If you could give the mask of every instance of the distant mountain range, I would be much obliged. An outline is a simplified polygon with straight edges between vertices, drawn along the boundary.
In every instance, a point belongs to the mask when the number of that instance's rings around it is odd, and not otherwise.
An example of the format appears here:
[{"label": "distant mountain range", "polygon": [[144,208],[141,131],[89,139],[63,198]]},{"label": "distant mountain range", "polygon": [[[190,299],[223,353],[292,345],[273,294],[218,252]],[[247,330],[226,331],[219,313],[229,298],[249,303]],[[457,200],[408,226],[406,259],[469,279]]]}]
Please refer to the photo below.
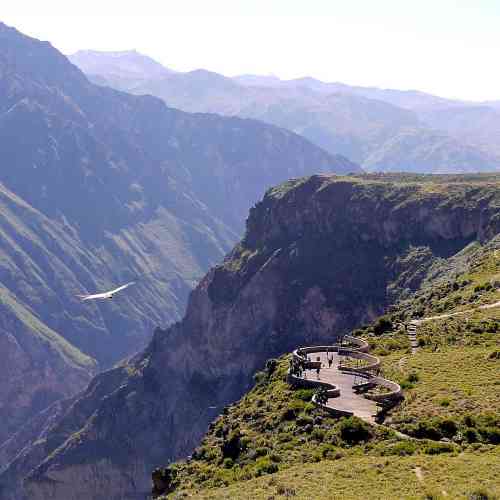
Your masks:
[{"label": "distant mountain range", "polygon": [[[95,82],[137,94],[150,94],[161,98],[170,106],[189,112],[205,112],[253,118],[285,128],[302,135],[331,153],[342,154],[359,163],[367,170],[391,171],[395,170],[437,173],[449,172],[500,171],[500,102],[474,103],[448,99],[413,90],[406,91],[355,86],[325,82],[309,77],[284,81],[274,76],[244,75],[231,78],[201,69],[184,73],[174,72],[165,68],[162,74],[154,64],[155,71],[151,70],[151,59],[134,52],[113,53],[85,51],[78,52],[69,58]],[[130,66],[142,69],[135,77],[131,78]]]},{"label": "distant mountain range", "polygon": [[[276,182],[318,171],[327,172],[360,171],[359,167],[342,157],[334,157],[296,134],[257,121],[211,115],[191,114],[168,108],[159,98],[135,96],[90,83],[84,74],[49,44],[24,36],[14,29],[0,24],[0,312],[0,446],[26,419],[62,396],[68,396],[83,388],[96,371],[110,366],[144,346],[156,326],[168,324],[182,317],[189,291],[200,276],[223,256],[242,233],[248,209]],[[132,279],[138,283],[113,301],[81,303],[76,294],[104,290]],[[154,62],[127,55],[127,74],[136,75],[148,67],[151,74],[165,74]],[[0,470],[5,463],[0,451]]]}]

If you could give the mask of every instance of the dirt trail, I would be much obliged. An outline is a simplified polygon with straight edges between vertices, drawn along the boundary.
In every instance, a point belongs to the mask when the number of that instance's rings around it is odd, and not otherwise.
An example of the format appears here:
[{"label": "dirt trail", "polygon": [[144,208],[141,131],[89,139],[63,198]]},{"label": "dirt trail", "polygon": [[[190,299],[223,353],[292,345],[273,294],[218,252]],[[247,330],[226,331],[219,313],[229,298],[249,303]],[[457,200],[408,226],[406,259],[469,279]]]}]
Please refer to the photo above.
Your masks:
[{"label": "dirt trail", "polygon": [[422,323],[429,321],[449,318],[454,316],[472,313],[477,310],[491,309],[496,307],[500,307],[500,301],[494,303],[482,305],[474,308],[456,312],[433,316],[431,316],[417,320],[418,319],[411,320],[407,329],[408,333],[408,337],[410,342],[412,354],[416,353],[418,349],[417,332],[417,327]]}]

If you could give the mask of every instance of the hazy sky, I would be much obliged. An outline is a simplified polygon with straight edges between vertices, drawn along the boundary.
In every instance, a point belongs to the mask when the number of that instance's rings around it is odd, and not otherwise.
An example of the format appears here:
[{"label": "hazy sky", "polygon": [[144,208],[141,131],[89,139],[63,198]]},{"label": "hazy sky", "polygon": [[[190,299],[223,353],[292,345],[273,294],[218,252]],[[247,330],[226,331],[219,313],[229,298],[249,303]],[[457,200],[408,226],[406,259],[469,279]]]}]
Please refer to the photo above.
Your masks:
[{"label": "hazy sky", "polygon": [[245,73],[276,74],[284,79],[308,75],[327,81],[339,81],[350,84],[421,90],[444,96],[478,100],[500,99],[499,49],[500,45],[500,0],[164,0],[65,0],[2,0],[1,20],[32,36],[49,41],[66,54],[81,49],[115,50],[136,49],[177,70],[188,70],[202,67],[228,75]]}]

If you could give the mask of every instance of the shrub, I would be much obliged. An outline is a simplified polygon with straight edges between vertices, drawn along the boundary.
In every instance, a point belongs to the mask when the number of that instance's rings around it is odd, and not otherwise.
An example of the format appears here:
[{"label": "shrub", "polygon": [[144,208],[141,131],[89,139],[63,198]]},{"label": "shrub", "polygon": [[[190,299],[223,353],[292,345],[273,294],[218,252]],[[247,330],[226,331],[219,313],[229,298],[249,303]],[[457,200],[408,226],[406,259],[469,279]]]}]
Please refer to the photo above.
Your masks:
[{"label": "shrub", "polygon": [[309,402],[305,404],[304,408],[304,412],[307,414],[311,414],[316,408],[316,406],[311,402]]},{"label": "shrub", "polygon": [[474,427],[475,425],[475,420],[473,415],[468,414],[463,417],[463,424],[468,427]]},{"label": "shrub", "polygon": [[467,442],[472,443],[478,442],[480,440],[480,436],[476,429],[468,427],[463,433],[464,436],[467,441]]},{"label": "shrub", "polygon": [[274,464],[268,457],[264,457],[257,460],[255,468],[255,474],[257,477],[266,474],[270,474],[274,473],[278,471],[278,466],[275,462]]},{"label": "shrub", "polygon": [[230,458],[234,460],[237,459],[240,453],[241,449],[240,435],[239,428],[229,434],[228,438],[223,441],[221,448],[223,458]]},{"label": "shrub", "polygon": [[478,490],[476,490],[468,495],[468,500],[492,500],[496,497],[490,495],[486,490],[482,489]]},{"label": "shrub", "polygon": [[407,380],[411,383],[415,383],[419,381],[419,374],[416,372],[412,372],[408,375]]},{"label": "shrub", "polygon": [[293,420],[305,409],[305,404],[303,400],[299,399],[291,402],[288,407],[283,412],[280,417],[281,421],[286,421]]},{"label": "shrub", "polygon": [[266,372],[269,378],[275,371],[278,365],[278,361],[275,359],[269,359],[266,363]]},{"label": "shrub", "polygon": [[381,316],[376,322],[373,327],[373,332],[374,330],[375,335],[381,335],[386,332],[390,331],[393,329],[393,325],[391,320],[384,316]]},{"label": "shrub", "polygon": [[267,447],[258,447],[256,450],[256,455],[260,457],[265,456],[268,454],[269,450]]},{"label": "shrub", "polygon": [[313,421],[314,420],[310,417],[305,415],[301,415],[297,418],[296,422],[298,426],[300,426],[304,427],[308,425],[311,425],[312,427]]},{"label": "shrub", "polygon": [[423,450],[425,454],[434,455],[444,453],[449,453],[455,451],[455,446],[450,443],[434,442],[429,442],[424,446]]},{"label": "shrub", "polygon": [[452,420],[448,419],[444,419],[437,424],[439,428],[446,437],[450,438],[454,436],[457,432],[458,431],[458,427],[456,423]]},{"label": "shrub", "polygon": [[293,392],[293,394],[294,398],[307,402],[311,401],[311,399],[316,390],[313,389],[299,389]]},{"label": "shrub", "polygon": [[385,448],[382,454],[385,455],[394,455],[405,456],[414,454],[416,452],[417,448],[416,444],[413,441],[407,440],[401,441],[389,447]]},{"label": "shrub", "polygon": [[406,427],[403,431],[411,435],[420,439],[427,439],[440,440],[443,436],[441,431],[436,424],[436,420],[431,419],[419,421],[416,425],[411,425]]},{"label": "shrub", "polygon": [[267,373],[263,371],[259,371],[254,374],[253,378],[256,385],[263,385],[268,380]]},{"label": "shrub", "polygon": [[363,441],[367,441],[371,436],[370,428],[366,423],[356,417],[350,417],[344,418],[340,421],[340,435],[342,439],[346,442],[351,444],[355,444]]},{"label": "shrub", "polygon": [[319,442],[323,442],[325,436],[325,432],[321,429],[316,429],[318,428],[314,429],[311,435],[312,438]]},{"label": "shrub", "polygon": [[410,382],[407,380],[403,380],[400,385],[403,390],[407,390],[412,389],[414,388],[414,384]]},{"label": "shrub", "polygon": [[496,427],[482,427],[478,429],[478,430],[484,440],[485,441],[489,443],[497,445],[500,444],[500,428]]}]

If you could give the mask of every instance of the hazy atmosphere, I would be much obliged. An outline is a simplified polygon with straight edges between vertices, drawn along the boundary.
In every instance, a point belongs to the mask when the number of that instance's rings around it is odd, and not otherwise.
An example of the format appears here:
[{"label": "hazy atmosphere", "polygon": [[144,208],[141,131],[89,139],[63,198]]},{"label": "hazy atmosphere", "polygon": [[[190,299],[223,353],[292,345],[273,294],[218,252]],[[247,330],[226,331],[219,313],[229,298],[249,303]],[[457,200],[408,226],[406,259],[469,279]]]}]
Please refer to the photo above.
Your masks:
[{"label": "hazy atmosphere", "polygon": [[498,63],[500,3],[496,1],[191,1],[9,1],[2,3],[0,26],[0,500],[474,500],[500,499],[500,74]]},{"label": "hazy atmosphere", "polygon": [[80,3],[51,0],[40,2],[8,0],[2,3],[2,16],[5,23],[16,26],[31,36],[50,41],[64,53],[72,53],[80,49],[115,50],[135,49],[149,55],[168,67],[182,71],[203,68],[230,76],[249,73],[274,74],[282,78],[310,76],[326,81],[338,81],[353,85],[420,90],[446,97],[479,101],[500,99],[500,72],[497,68],[497,49],[500,45],[500,3],[495,0],[424,0],[416,2],[409,0],[353,0],[348,2],[335,0],[313,0],[306,2],[298,0],[216,0],[209,2],[194,0],[158,2],[150,0],[136,2],[129,0],[104,2],[92,0]]}]

